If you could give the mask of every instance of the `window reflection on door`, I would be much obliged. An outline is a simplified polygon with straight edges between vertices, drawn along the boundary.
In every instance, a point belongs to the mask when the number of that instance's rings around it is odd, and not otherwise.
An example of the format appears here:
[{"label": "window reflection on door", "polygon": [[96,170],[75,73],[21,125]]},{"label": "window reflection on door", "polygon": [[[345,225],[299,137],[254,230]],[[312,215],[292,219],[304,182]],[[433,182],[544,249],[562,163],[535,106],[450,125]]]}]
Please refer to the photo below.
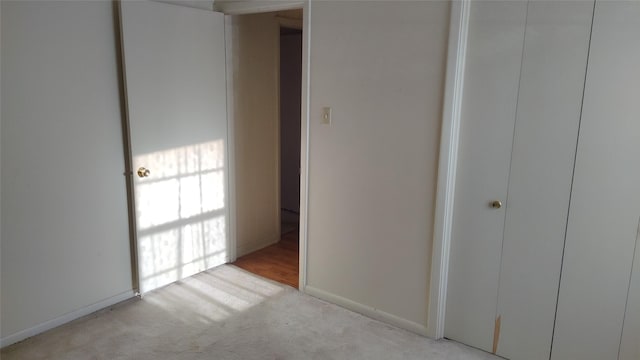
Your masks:
[{"label": "window reflection on door", "polygon": [[215,140],[209,142],[192,145],[136,156],[134,160],[134,168],[143,166],[151,171],[149,177],[137,178],[136,195],[140,281],[141,292],[162,286],[225,262],[227,254],[227,237],[225,203],[224,140]]}]

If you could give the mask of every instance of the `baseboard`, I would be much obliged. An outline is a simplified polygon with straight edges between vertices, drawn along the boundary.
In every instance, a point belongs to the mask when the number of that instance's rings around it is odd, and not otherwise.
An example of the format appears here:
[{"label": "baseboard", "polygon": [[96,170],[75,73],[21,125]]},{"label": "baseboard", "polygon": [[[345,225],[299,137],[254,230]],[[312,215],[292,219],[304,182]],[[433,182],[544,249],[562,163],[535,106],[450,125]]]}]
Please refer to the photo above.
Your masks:
[{"label": "baseboard", "polygon": [[7,336],[0,339],[0,348],[13,344],[49,330],[67,323],[105,308],[120,302],[133,298],[135,294],[133,290],[130,290],[114,296],[93,304],[66,314],[48,321],[42,323],[32,327]]},{"label": "baseboard", "polygon": [[265,243],[261,243],[255,244],[248,246],[239,246],[236,251],[236,259],[248,254],[262,249],[272,245],[276,243],[281,239],[277,238],[275,239]]},{"label": "baseboard", "polygon": [[424,325],[410,321],[380,310],[345,298],[308,285],[304,288],[303,292],[314,297],[327,301],[376,320],[384,322],[423,336],[427,336],[427,327]]}]

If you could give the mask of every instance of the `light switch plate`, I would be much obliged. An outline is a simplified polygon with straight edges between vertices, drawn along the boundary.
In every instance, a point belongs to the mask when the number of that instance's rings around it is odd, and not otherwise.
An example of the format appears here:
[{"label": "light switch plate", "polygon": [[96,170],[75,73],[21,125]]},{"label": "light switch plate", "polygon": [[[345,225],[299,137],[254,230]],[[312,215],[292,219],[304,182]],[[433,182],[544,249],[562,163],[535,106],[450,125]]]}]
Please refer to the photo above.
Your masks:
[{"label": "light switch plate", "polygon": [[322,111],[321,120],[321,124],[324,124],[331,125],[332,121],[332,111],[331,107],[323,107]]}]

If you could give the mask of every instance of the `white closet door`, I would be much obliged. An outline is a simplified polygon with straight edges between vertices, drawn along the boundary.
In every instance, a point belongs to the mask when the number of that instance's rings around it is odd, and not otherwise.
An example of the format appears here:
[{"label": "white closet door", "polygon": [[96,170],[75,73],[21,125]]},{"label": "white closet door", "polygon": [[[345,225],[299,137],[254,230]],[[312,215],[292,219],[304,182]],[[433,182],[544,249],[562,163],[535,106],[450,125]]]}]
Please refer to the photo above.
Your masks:
[{"label": "white closet door", "polygon": [[504,216],[504,209],[492,209],[489,204],[494,200],[506,201],[510,156],[512,144],[527,3],[518,1],[478,1],[471,4],[465,83],[456,189],[445,324],[445,336],[487,351],[492,351],[493,333],[495,321]]},{"label": "white closet door", "polygon": [[634,263],[629,292],[626,308],[619,360],[636,360],[640,359],[640,224],[636,241],[636,250],[634,258]]},{"label": "white closet door", "polygon": [[[618,358],[626,306],[629,314],[627,300],[640,212],[640,1],[598,1],[596,4],[581,124],[561,281],[553,346],[552,359],[613,360]],[[638,334],[625,334],[636,339],[631,342],[639,343]]]},{"label": "white closet door", "polygon": [[499,288],[497,316],[501,319],[500,331],[496,335],[497,354],[507,358],[529,360],[548,359],[550,355],[571,187],[593,11],[594,1],[529,1],[527,19],[509,183]]},{"label": "white closet door", "polygon": [[[459,164],[457,177],[445,336],[500,355],[517,359],[548,359],[550,352],[576,145],[594,2],[537,1],[525,2],[500,1],[496,2],[472,2],[471,11]],[[496,210],[489,205],[494,200],[502,201],[503,207]]]},{"label": "white closet door", "polygon": [[[149,1],[121,1],[122,42],[126,77],[126,88],[134,179],[137,234],[137,247],[140,287],[140,292],[146,292],[226,262],[228,245],[227,144],[225,42],[224,37],[224,15],[208,11]],[[136,171],[141,168],[147,168],[150,173],[139,176]]]}]

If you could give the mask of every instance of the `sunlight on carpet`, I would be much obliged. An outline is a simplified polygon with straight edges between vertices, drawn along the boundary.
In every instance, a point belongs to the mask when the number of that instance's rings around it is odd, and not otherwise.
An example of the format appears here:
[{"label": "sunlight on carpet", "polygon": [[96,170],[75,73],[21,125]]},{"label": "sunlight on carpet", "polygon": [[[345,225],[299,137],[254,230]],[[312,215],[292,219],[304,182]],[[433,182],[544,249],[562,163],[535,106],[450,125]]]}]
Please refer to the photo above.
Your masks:
[{"label": "sunlight on carpet", "polygon": [[3,349],[1,353],[2,360],[26,359],[55,359],[78,360],[92,359],[179,360],[215,359],[227,360],[298,359],[399,360],[403,359],[460,360],[497,360],[496,356],[450,341],[435,341],[380,322],[304,294],[290,287],[266,280],[231,265],[223,265],[148,293],[141,299],[131,300],[93,314]]}]

